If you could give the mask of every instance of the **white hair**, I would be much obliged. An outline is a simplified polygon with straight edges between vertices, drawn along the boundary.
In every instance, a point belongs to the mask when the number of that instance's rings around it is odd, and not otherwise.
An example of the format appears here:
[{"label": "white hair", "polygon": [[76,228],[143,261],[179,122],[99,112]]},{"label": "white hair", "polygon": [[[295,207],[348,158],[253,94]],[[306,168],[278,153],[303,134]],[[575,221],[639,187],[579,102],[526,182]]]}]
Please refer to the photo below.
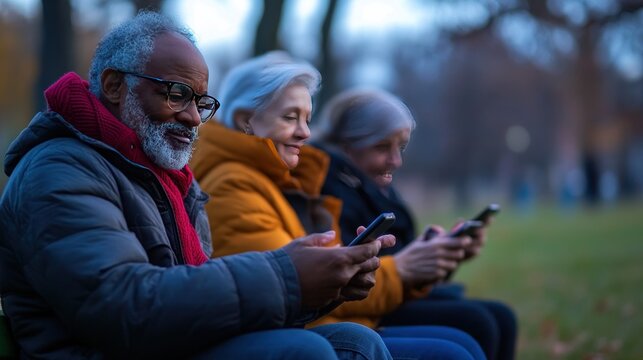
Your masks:
[{"label": "white hair", "polygon": [[[185,37],[194,45],[195,43],[194,37],[190,30],[181,27],[171,19],[158,13],[147,11],[141,11],[137,16],[121,24],[106,34],[97,47],[89,71],[89,82],[90,90],[95,96],[100,96],[101,88],[101,75],[104,70],[109,68],[134,72],[143,72],[149,60],[154,49],[154,41],[157,36],[164,33],[176,33]],[[137,84],[138,79],[128,77],[128,86],[132,87]]]},{"label": "white hair", "polygon": [[375,144],[400,129],[408,129],[412,131],[417,123],[408,107],[397,97],[383,90],[366,88],[359,88],[342,92],[331,98],[323,108],[320,115],[315,121],[317,125],[312,132],[315,136],[314,140],[328,145],[355,148],[363,148]]},{"label": "white hair", "polygon": [[221,108],[217,119],[229,128],[235,128],[233,117],[237,110],[249,110],[255,112],[260,112],[269,106],[273,100],[279,96],[286,87],[295,84],[306,86],[312,98],[318,90],[321,80],[321,75],[313,66],[306,62],[296,61],[283,51],[273,51],[244,62],[231,69],[222,81],[221,90],[219,94],[221,101]]}]

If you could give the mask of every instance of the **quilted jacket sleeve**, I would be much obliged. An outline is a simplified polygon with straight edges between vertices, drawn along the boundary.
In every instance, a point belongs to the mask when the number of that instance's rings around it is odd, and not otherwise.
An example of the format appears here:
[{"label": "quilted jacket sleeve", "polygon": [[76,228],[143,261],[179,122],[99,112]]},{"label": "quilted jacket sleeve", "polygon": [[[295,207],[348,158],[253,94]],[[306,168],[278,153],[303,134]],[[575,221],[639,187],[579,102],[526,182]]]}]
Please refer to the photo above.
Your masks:
[{"label": "quilted jacket sleeve", "polygon": [[22,180],[13,182],[3,198],[0,214],[3,218],[3,247],[12,248],[27,282],[54,311],[70,332],[84,343],[117,357],[179,357],[223,339],[245,332],[286,326],[298,315],[300,300],[296,272],[291,261],[283,251],[264,253],[253,252],[209,261],[199,267],[179,266],[164,268],[151,265],[144,250],[134,234],[128,231],[122,211],[118,187],[112,175],[113,170],[105,160],[90,149],[78,152],[78,144],[67,146],[59,142],[41,149],[34,149],[11,176]]}]

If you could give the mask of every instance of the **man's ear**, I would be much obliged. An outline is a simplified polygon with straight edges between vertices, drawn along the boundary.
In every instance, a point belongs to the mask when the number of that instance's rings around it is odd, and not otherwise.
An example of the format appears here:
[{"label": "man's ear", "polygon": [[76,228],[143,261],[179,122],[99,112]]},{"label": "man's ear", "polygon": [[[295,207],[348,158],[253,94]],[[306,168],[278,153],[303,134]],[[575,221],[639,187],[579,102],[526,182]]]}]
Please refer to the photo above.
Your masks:
[{"label": "man's ear", "polygon": [[252,129],[250,124],[250,120],[253,115],[253,111],[243,110],[239,109],[234,112],[233,119],[234,124],[237,129],[247,134],[252,134]]},{"label": "man's ear", "polygon": [[116,70],[107,68],[103,71],[101,75],[101,92],[106,101],[114,105],[118,105],[121,101],[123,93],[126,89],[126,85],[125,81],[124,74]]}]

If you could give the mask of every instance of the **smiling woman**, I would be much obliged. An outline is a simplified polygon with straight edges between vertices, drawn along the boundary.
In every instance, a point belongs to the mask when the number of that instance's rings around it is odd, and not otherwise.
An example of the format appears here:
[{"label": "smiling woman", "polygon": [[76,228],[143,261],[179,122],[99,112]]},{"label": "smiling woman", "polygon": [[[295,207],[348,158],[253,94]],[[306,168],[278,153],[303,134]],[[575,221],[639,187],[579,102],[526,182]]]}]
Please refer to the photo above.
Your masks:
[{"label": "smiling woman", "polygon": [[[288,244],[291,240],[305,235],[313,230],[317,232],[331,230],[331,217],[318,198],[323,176],[318,173],[301,179],[293,170],[300,165],[304,167],[323,168],[325,159],[315,150],[304,145],[310,134],[308,123],[311,117],[312,99],[320,82],[320,73],[309,64],[292,60],[285,53],[273,52],[244,62],[232,69],[224,79],[220,93],[222,108],[216,119],[223,125],[213,122],[205,124],[200,130],[200,135],[191,164],[195,176],[203,189],[212,196],[206,207],[209,215],[216,257],[251,250],[272,250]],[[303,220],[298,219],[292,204],[315,204],[316,213]]]}]

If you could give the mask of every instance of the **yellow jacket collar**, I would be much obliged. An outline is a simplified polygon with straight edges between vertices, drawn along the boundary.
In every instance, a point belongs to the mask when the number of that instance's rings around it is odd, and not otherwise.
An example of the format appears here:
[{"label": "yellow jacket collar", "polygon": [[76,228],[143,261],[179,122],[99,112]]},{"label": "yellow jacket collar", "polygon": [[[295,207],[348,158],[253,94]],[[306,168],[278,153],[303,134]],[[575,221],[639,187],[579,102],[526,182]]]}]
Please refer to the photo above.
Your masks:
[{"label": "yellow jacket collar", "polygon": [[264,174],[278,185],[281,189],[300,189],[310,195],[319,195],[322,186],[329,166],[329,157],[321,151],[310,146],[302,147],[298,166],[291,171],[281,158],[272,140],[242,133],[242,132],[230,129],[215,121],[210,121],[199,128],[199,137],[191,162],[191,166],[196,178],[200,179],[213,168],[225,162],[239,162],[256,169]]}]

